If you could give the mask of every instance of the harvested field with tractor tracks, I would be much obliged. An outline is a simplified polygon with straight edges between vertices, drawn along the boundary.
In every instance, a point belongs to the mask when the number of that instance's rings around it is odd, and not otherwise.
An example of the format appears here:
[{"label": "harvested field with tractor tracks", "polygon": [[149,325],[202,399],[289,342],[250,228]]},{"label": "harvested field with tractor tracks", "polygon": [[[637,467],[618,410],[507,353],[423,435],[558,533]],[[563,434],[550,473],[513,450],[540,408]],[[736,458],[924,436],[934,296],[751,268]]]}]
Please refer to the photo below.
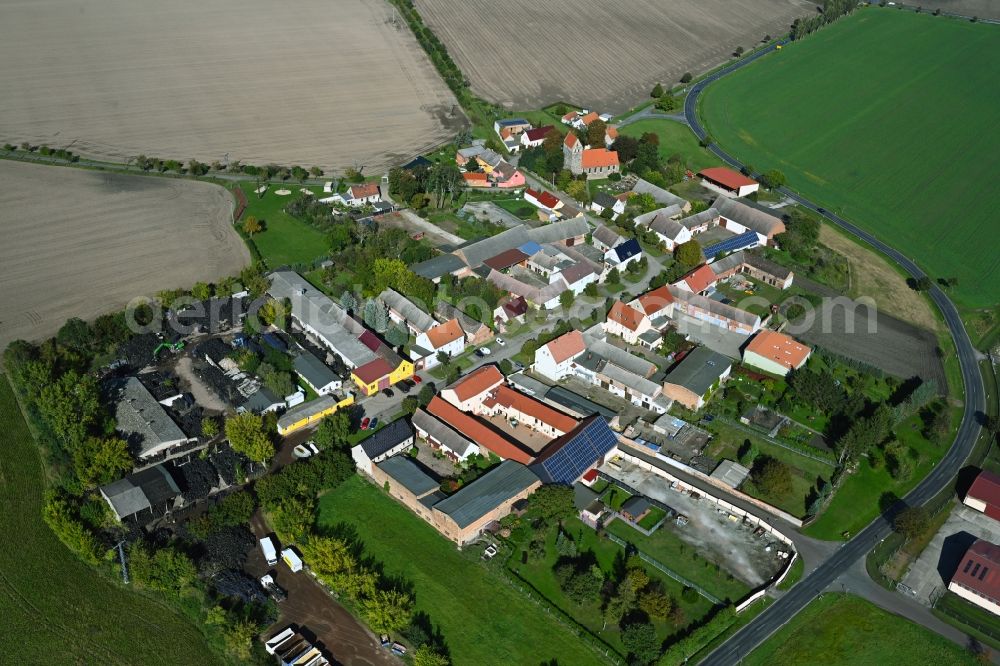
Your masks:
[{"label": "harvested field with tractor tracks", "polygon": [[785,34],[794,19],[815,14],[815,4],[801,0],[677,0],[667,3],[656,0],[633,0],[627,3],[555,0],[542,3],[531,0],[513,0],[503,3],[422,0],[417,8],[471,82],[472,89],[489,100],[516,109],[526,109],[562,101],[619,114],[645,99],[656,82],[675,84],[686,71],[696,75],[725,61],[738,46],[749,50],[766,36]]},{"label": "harvested field with tractor tracks", "polygon": [[196,1],[108,0],[97,3],[74,0],[0,0],[0,87],[7,93],[0,107],[0,140],[18,145],[23,141],[63,148],[90,157],[123,162],[139,154],[183,161],[194,158],[207,163],[229,159],[257,165],[272,163],[340,170],[365,167],[365,174],[401,162],[450,139],[465,122],[455,100],[404,23],[391,23],[392,9],[384,0],[302,0],[292,4],[253,0]]},{"label": "harvested field with tractor tracks", "polygon": [[249,252],[231,224],[233,198],[223,188],[203,182],[147,176],[120,175],[80,169],[0,161],[0,235],[0,351],[13,339],[39,339],[54,334],[69,317],[91,318],[123,308],[133,297],[154,295],[159,290],[189,286],[198,281],[213,281],[239,272],[250,260]]}]

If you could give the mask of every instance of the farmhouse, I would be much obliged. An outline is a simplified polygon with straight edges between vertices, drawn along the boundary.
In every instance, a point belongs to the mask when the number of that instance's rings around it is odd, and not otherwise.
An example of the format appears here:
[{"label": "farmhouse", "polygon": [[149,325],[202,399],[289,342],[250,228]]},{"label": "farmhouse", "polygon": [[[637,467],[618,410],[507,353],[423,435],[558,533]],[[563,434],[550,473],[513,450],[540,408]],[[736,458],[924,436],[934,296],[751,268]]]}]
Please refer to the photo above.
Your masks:
[{"label": "farmhouse", "polygon": [[787,375],[790,371],[801,368],[806,362],[810,355],[811,349],[795,340],[791,337],[779,332],[764,329],[758,332],[744,349],[743,360],[745,364],[772,374],[783,376]]},{"label": "farmhouse", "polygon": [[732,363],[728,358],[705,347],[697,347],[691,351],[667,373],[663,386],[663,393],[669,398],[678,402],[691,410],[697,410],[704,406],[706,400],[713,390],[719,386],[730,374]]},{"label": "farmhouse", "polygon": [[697,174],[701,179],[702,186],[729,197],[745,197],[759,190],[759,183],[740,173],[724,167],[713,167],[704,169]]},{"label": "farmhouse", "polygon": [[376,431],[351,449],[351,454],[357,468],[372,477],[373,472],[373,465],[379,463],[388,458],[411,448],[414,442],[414,429],[406,419],[401,418]]},{"label": "farmhouse", "polygon": [[542,376],[552,381],[559,381],[573,374],[572,366],[574,359],[584,352],[586,348],[583,336],[578,330],[573,330],[539,347],[535,352],[533,370]]},{"label": "farmhouse", "polygon": [[531,453],[522,449],[521,445],[478,417],[460,410],[452,404],[439,396],[435,396],[427,406],[427,411],[454,430],[475,443],[479,447],[496,455],[502,459],[508,459],[527,464],[534,458]]},{"label": "farmhouse", "polygon": [[399,359],[397,364],[393,364],[388,360],[380,356],[372,361],[353,370],[351,377],[364,395],[369,396],[373,395],[379,391],[389,388],[399,382],[412,376],[414,372],[414,366],[412,362],[404,359]]},{"label": "farmhouse", "polygon": [[241,413],[246,412],[251,412],[255,414],[263,414],[271,412],[276,412],[283,409],[287,406],[285,400],[274,395],[267,387],[262,386],[247,397],[245,402],[237,408],[237,412]]},{"label": "farmhouse", "polygon": [[[612,394],[625,399],[637,406],[661,414],[665,413],[670,407],[670,400],[662,397],[662,387],[657,383],[608,361],[602,357],[597,356],[584,358],[579,365],[592,368],[595,375],[595,383],[602,388]],[[591,365],[595,359],[599,362],[595,365]]]},{"label": "farmhouse", "polygon": [[373,182],[358,184],[350,186],[344,194],[335,196],[340,198],[346,205],[355,206],[366,204],[370,204],[381,200],[381,196],[379,184],[373,181]]},{"label": "farmhouse", "polygon": [[390,319],[394,322],[405,325],[413,335],[420,335],[434,326],[436,321],[431,316],[410,300],[395,290],[388,288],[379,293],[379,299],[387,306]]},{"label": "farmhouse", "polygon": [[625,212],[625,201],[619,198],[613,197],[605,192],[599,192],[594,196],[589,208],[594,212],[600,215],[606,210],[611,210],[611,220],[615,220],[621,214]]},{"label": "farmhouse", "polygon": [[484,324],[478,320],[473,318],[444,300],[437,302],[435,309],[435,314],[443,323],[456,318],[465,336],[467,345],[481,345],[493,337],[493,332]]},{"label": "farmhouse", "polygon": [[523,132],[520,136],[520,142],[522,147],[527,148],[541,146],[548,133],[555,130],[554,126],[547,125],[541,127],[530,129]]},{"label": "farmhouse", "polygon": [[470,269],[462,259],[453,254],[442,254],[428,260],[411,265],[410,270],[419,276],[431,280],[437,285],[445,275],[452,275],[459,278],[471,275]]},{"label": "farmhouse", "polygon": [[969,548],[961,560],[948,586],[949,590],[962,598],[995,614],[1000,615],[1000,546],[978,538]]},{"label": "farmhouse", "polygon": [[639,296],[629,305],[643,312],[657,330],[662,330],[667,324],[666,318],[672,316],[674,299],[668,286],[664,285]]},{"label": "farmhouse", "polygon": [[504,382],[504,377],[496,365],[487,364],[462,377],[440,392],[441,397],[462,411],[469,412],[481,411],[484,398]]},{"label": "farmhouse", "polygon": [[388,489],[388,494],[432,525],[431,507],[445,496],[440,491],[440,483],[428,473],[422,465],[405,455],[394,455],[372,466],[371,475],[377,486]]},{"label": "farmhouse", "polygon": [[174,506],[175,500],[181,493],[176,483],[165,466],[161,464],[153,466],[132,474],[120,480],[100,487],[101,495],[110,507],[119,523],[128,518],[133,518],[135,522],[151,519],[167,512]]},{"label": "farmhouse", "polygon": [[965,505],[983,513],[995,520],[1000,520],[1000,476],[986,470],[981,470],[968,491],[963,501]]},{"label": "farmhouse", "polygon": [[602,327],[606,333],[620,337],[630,344],[639,344],[639,337],[644,333],[652,329],[651,321],[642,312],[620,301],[615,301],[609,311]]},{"label": "farmhouse", "polygon": [[794,278],[794,273],[789,269],[765,258],[756,252],[738,251],[712,262],[709,266],[720,281],[738,273],[742,273],[771,286],[781,289],[787,289],[792,285]]},{"label": "farmhouse", "polygon": [[679,223],[687,229],[692,235],[705,232],[711,227],[718,226],[720,218],[720,213],[715,207],[709,207],[708,209],[687,217],[679,219]]},{"label": "farmhouse", "polygon": [[592,245],[603,252],[610,250],[625,240],[625,238],[608,226],[601,224],[596,227],[592,234]]},{"label": "farmhouse", "polygon": [[[509,138],[510,136],[519,135],[532,127],[529,121],[519,118],[514,119],[498,120],[494,122],[494,131],[503,139]],[[507,136],[503,135],[506,130]]]},{"label": "farmhouse", "polygon": [[512,275],[506,275],[492,269],[487,278],[489,282],[506,292],[524,298],[528,304],[544,309],[554,309],[560,306],[559,296],[565,291],[569,289],[569,285],[560,276],[556,281],[541,287],[522,280]]},{"label": "farmhouse", "polygon": [[460,149],[456,152],[455,161],[457,165],[461,167],[465,166],[470,162],[475,160],[477,156],[478,156],[487,150],[481,142],[472,146]]},{"label": "farmhouse", "polygon": [[330,394],[341,390],[343,382],[328,366],[310,352],[303,350],[293,359],[293,368],[297,375],[315,392],[319,395]]},{"label": "farmhouse", "polygon": [[428,443],[434,451],[442,453],[454,462],[458,463],[465,462],[470,456],[480,454],[480,449],[476,444],[437,418],[421,408],[416,410],[412,417],[412,423],[418,437]]},{"label": "farmhouse", "polygon": [[559,273],[550,276],[550,282],[555,283],[561,279],[566,284],[568,289],[578,296],[584,293],[586,286],[599,280],[601,271],[587,261],[578,261],[567,267],[563,268]]},{"label": "farmhouse", "polygon": [[702,265],[684,276],[673,285],[680,289],[695,294],[705,295],[713,291],[718,279],[715,273],[709,265]]},{"label": "farmhouse", "polygon": [[672,285],[668,287],[674,300],[673,317],[677,319],[677,314],[681,313],[704,322],[746,335],[756,332],[761,326],[761,320],[759,316],[713,299],[690,292]]},{"label": "farmhouse", "polygon": [[649,230],[656,235],[658,243],[664,247],[667,251],[671,251],[675,250],[677,246],[682,244],[691,240],[692,236],[691,231],[680,222],[665,215],[662,215],[653,217],[648,226]]},{"label": "farmhouse", "polygon": [[482,401],[480,409],[484,415],[495,416],[500,415],[517,424],[517,427],[525,426],[535,431],[552,438],[560,436],[571,430],[577,424],[575,419],[505,384],[501,384],[490,390]]},{"label": "farmhouse", "polygon": [[541,485],[541,481],[530,469],[519,463],[508,460],[448,497],[434,504],[432,509],[434,526],[445,536],[461,546],[477,538],[487,526],[507,516],[516,502],[526,498]]},{"label": "farmhouse", "polygon": [[494,321],[498,328],[503,328],[507,324],[511,322],[524,323],[528,307],[527,301],[522,296],[513,296],[509,295],[503,297],[494,311]]},{"label": "farmhouse", "polygon": [[150,458],[196,441],[186,435],[171,418],[163,407],[137,378],[131,377],[113,384],[111,391],[111,398],[114,403],[116,430],[126,442],[130,450],[140,459]]},{"label": "farmhouse", "polygon": [[431,353],[425,357],[424,368],[429,369],[438,365],[437,354],[444,353],[450,357],[454,357],[464,352],[466,345],[465,333],[462,329],[457,319],[453,318],[441,324],[436,325],[416,337],[416,346]]},{"label": "farmhouse", "polygon": [[547,210],[554,211],[562,206],[564,203],[551,193],[543,190],[540,192],[527,187],[523,195],[524,200],[539,208]]},{"label": "farmhouse", "polygon": [[630,264],[634,262],[639,262],[642,258],[642,250],[637,239],[630,239],[621,243],[605,253],[604,258],[605,264],[610,268],[614,268],[620,270],[624,270]]}]

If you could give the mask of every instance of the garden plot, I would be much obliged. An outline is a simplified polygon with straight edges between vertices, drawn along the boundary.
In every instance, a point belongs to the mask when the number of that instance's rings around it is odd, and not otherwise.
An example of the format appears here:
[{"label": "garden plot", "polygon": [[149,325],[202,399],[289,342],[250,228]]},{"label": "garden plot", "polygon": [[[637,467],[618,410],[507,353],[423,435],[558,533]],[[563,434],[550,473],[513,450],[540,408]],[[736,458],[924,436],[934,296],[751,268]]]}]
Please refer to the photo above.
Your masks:
[{"label": "garden plot", "polygon": [[304,0],[291,4],[263,0],[173,1],[134,0],[19,2],[5,0],[0,3],[0,86],[8,92],[0,109],[0,141],[45,143],[121,163],[140,154],[182,160],[193,158],[206,162],[228,158],[254,164],[317,165],[326,169],[365,168],[365,173],[407,160],[450,139],[465,122],[455,100],[404,23],[391,23],[392,8],[381,0]]}]

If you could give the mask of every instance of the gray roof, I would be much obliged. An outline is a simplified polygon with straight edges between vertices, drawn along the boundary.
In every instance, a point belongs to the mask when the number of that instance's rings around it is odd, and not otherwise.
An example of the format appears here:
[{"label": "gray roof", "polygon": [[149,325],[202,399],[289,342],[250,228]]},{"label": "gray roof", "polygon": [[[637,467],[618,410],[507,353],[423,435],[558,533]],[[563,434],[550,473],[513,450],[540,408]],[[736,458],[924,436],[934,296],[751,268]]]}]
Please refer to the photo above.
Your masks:
[{"label": "gray roof", "polygon": [[633,192],[652,195],[655,201],[665,205],[678,205],[682,207],[688,202],[684,199],[668,191],[640,178],[632,188]]},{"label": "gray roof", "polygon": [[450,516],[460,528],[466,527],[494,509],[539,481],[538,477],[529,469],[520,463],[511,460],[507,460],[449,497],[435,505],[434,509]]},{"label": "gray roof", "polygon": [[479,448],[474,443],[438,419],[421,408],[416,410],[412,417],[413,426],[427,433],[436,441],[447,447],[460,457],[464,457],[470,450]]},{"label": "gray roof", "polygon": [[469,159],[473,158],[487,150],[484,146],[480,145],[474,145],[469,147],[459,149],[457,152],[464,157]]},{"label": "gray roof", "polygon": [[745,263],[761,271],[783,280],[788,278],[792,274],[792,270],[782,265],[776,263],[764,257],[757,252],[748,251],[744,251],[744,259]]},{"label": "gray roof", "polygon": [[360,442],[359,445],[369,458],[373,459],[389,451],[405,441],[413,438],[414,430],[410,423],[403,417],[388,424]]},{"label": "gray roof", "polygon": [[439,489],[440,483],[426,473],[423,468],[406,455],[395,455],[376,465],[385,474],[418,497]]},{"label": "gray roof", "polygon": [[452,254],[443,254],[425,261],[410,266],[410,270],[419,276],[428,279],[436,279],[460,270],[466,268],[466,264],[459,257]]},{"label": "gray roof", "polygon": [[683,212],[681,206],[675,204],[664,207],[639,215],[634,218],[634,226],[639,227],[649,227],[655,220],[664,218],[668,219],[680,216]]},{"label": "gray roof", "polygon": [[599,498],[599,494],[586,485],[579,482],[573,485],[574,495],[574,507],[579,511],[587,508]]},{"label": "gray roof", "polygon": [[313,387],[317,389],[324,387],[340,379],[328,366],[310,352],[303,350],[299,355],[294,358],[293,365],[295,372],[301,376]]},{"label": "gray roof", "polygon": [[341,398],[328,395],[323,395],[316,399],[302,403],[286,411],[278,420],[278,426],[282,429],[286,428],[309,416],[322,412],[333,407],[339,402]]},{"label": "gray roof", "polygon": [[581,418],[597,413],[609,421],[615,418],[616,412],[590,400],[562,386],[557,385],[549,389],[544,395],[544,401],[559,405],[579,414]]},{"label": "gray roof", "polygon": [[709,266],[716,275],[720,275],[741,266],[745,263],[745,252],[741,250],[728,255],[722,258],[712,262]]},{"label": "gray roof", "polygon": [[678,220],[679,223],[689,229],[697,227],[716,220],[719,216],[719,212],[715,207],[711,207],[703,211],[687,217]]},{"label": "gray roof", "polygon": [[156,465],[101,487],[100,491],[112,507],[119,520],[151,508],[155,505],[171,500],[181,493],[168,470],[162,465]]},{"label": "gray roof", "polygon": [[650,230],[660,234],[672,240],[677,238],[678,236],[685,228],[681,223],[666,216],[657,216],[649,225]]},{"label": "gray roof", "polygon": [[593,238],[609,248],[613,248],[621,241],[623,237],[611,228],[603,224],[597,226],[593,232]]},{"label": "gray roof", "polygon": [[735,489],[741,485],[750,475],[750,470],[744,466],[731,460],[722,460],[711,474],[711,477],[718,480]]},{"label": "gray roof", "polygon": [[591,230],[588,221],[583,217],[573,217],[575,218],[561,220],[532,229],[528,232],[531,240],[541,244],[560,241],[588,234]]},{"label": "gray roof", "polygon": [[778,218],[764,211],[737,200],[721,194],[713,204],[713,208],[717,209],[721,215],[738,223],[760,234],[768,236],[785,231],[784,223]]},{"label": "gray roof", "polygon": [[593,202],[604,208],[611,208],[619,201],[605,192],[599,192],[593,196]]},{"label": "gray roof", "polygon": [[758,316],[744,310],[725,304],[711,298],[706,297],[669,285],[668,289],[675,300],[680,300],[719,316],[730,319],[748,326],[756,326],[760,320]]},{"label": "gray roof", "polygon": [[435,307],[435,312],[446,321],[453,319],[457,319],[464,333],[468,336],[472,336],[481,330],[485,324],[473,318],[449,303],[442,300],[437,303]]},{"label": "gray roof", "polygon": [[522,281],[511,275],[504,274],[492,269],[488,276],[488,280],[500,289],[525,298],[528,302],[540,307],[546,303],[558,297],[561,293],[569,288],[566,282],[561,278],[543,287],[538,287]]},{"label": "gray roof", "polygon": [[647,498],[641,495],[634,495],[624,502],[621,507],[622,512],[626,512],[633,516],[638,516],[651,509],[653,506]]},{"label": "gray roof", "polygon": [[666,375],[665,382],[684,387],[697,395],[704,396],[725,371],[731,367],[732,362],[728,357],[713,351],[706,347],[697,347],[690,352],[675,366]]},{"label": "gray roof", "polygon": [[379,298],[387,306],[398,313],[411,325],[422,332],[426,331],[436,325],[434,319],[426,312],[406,297],[391,288],[387,288],[379,294]]},{"label": "gray roof", "polygon": [[568,285],[573,285],[587,277],[599,273],[587,262],[578,262],[564,269],[561,274]]},{"label": "gray roof", "polygon": [[147,455],[165,444],[177,444],[187,441],[187,437],[140,381],[133,376],[115,384],[114,391],[116,427],[125,437],[130,446],[135,447],[140,457]]},{"label": "gray roof", "polygon": [[292,307],[292,316],[319,336],[326,346],[338,353],[347,364],[356,367],[375,359],[377,355],[356,339],[365,330],[339,305],[296,273],[291,271],[281,271],[270,274],[271,286],[268,291],[277,300],[290,299]]},{"label": "gray roof", "polygon": [[269,409],[278,404],[283,405],[284,401],[275,396],[270,390],[262,386],[247,398],[242,407],[247,410],[254,413],[261,413]]},{"label": "gray roof", "polygon": [[641,358],[603,340],[590,335],[585,335],[584,339],[587,344],[587,350],[600,356],[628,371],[645,377],[651,375],[656,369],[656,365],[648,360]]},{"label": "gray roof", "polygon": [[604,376],[625,386],[637,393],[651,399],[661,390],[661,386],[639,375],[621,368],[611,363],[606,364],[601,372]]},{"label": "gray roof", "polygon": [[508,250],[519,247],[532,239],[529,235],[526,225],[519,225],[503,231],[498,234],[473,242],[457,249],[454,253],[463,260],[471,267],[476,267],[480,265],[486,260]]}]

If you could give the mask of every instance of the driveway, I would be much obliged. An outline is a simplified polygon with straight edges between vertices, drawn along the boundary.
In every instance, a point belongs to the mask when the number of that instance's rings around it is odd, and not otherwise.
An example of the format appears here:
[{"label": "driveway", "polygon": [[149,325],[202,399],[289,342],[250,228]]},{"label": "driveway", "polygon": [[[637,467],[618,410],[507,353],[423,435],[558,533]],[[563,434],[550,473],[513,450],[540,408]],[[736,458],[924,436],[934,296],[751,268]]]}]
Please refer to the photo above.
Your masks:
[{"label": "driveway", "polygon": [[969,546],[979,537],[996,544],[1000,538],[1000,524],[983,514],[963,505],[953,509],[948,519],[909,570],[902,580],[902,584],[911,590],[911,596],[919,602],[928,606],[946,589],[951,577]]}]

